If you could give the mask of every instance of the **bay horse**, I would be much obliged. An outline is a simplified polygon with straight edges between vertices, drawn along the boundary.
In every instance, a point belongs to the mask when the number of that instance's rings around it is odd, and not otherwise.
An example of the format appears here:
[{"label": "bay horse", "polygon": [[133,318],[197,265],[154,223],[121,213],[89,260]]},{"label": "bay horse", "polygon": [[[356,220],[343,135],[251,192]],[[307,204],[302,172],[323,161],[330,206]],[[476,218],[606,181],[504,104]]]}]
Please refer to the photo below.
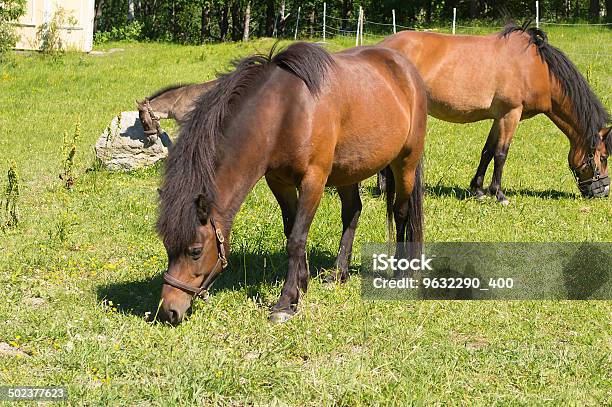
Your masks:
[{"label": "bay horse", "polygon": [[214,80],[203,83],[184,85],[174,85],[159,90],[142,101],[136,101],[139,113],[139,117],[145,132],[150,142],[154,142],[161,134],[160,119],[173,119],[180,123],[184,120],[196,101],[202,93],[210,89],[214,84]]},{"label": "bay horse", "polygon": [[377,47],[360,47],[333,54],[314,44],[295,43],[276,55],[248,57],[236,63],[234,71],[219,77],[212,89],[202,94],[182,125],[178,139],[169,151],[160,197],[160,208],[157,228],[168,254],[168,265],[161,294],[160,318],[173,324],[180,322],[195,296],[203,295],[226,265],[230,247],[228,239],[234,218],[249,191],[263,176],[281,208],[288,258],[288,273],[279,299],[272,309],[270,317],[271,322],[284,322],[296,313],[299,297],[306,291],[309,277],[305,248],[308,232],[326,185],[336,187],[342,204],[342,234],[333,279],[343,282],[347,279],[355,230],[362,207],[357,184],[388,166],[394,180],[387,192],[387,220],[390,227],[395,220],[397,242],[421,242],[423,237],[423,192],[421,162],[427,118],[427,101],[424,85],[414,66],[405,58],[393,50]]},{"label": "bay horse", "polygon": [[612,137],[609,126],[610,116],[577,68],[560,50],[549,44],[546,34],[540,29],[528,27],[529,22],[521,27],[510,23],[499,33],[485,36],[451,35],[427,32],[402,31],[385,39],[378,45],[397,50],[413,62],[427,85],[429,114],[444,121],[462,123],[493,119],[493,124],[481,154],[479,165],[470,185],[475,197],[484,197],[483,180],[490,161],[494,158],[494,170],[488,192],[496,197],[500,203],[508,203],[501,186],[502,174],[510,145],[519,122],[544,112],[567,137],[570,143],[568,161],[583,197],[608,197],[610,186],[606,159],[612,150]]}]

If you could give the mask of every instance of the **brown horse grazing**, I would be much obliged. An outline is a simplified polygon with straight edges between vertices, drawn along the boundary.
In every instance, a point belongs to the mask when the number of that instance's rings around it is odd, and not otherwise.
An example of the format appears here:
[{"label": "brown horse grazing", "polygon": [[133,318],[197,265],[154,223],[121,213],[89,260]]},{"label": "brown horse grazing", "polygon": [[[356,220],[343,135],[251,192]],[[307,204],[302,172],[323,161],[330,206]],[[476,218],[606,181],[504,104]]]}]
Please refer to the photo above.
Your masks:
[{"label": "brown horse grazing", "polygon": [[379,45],[399,51],[415,64],[427,85],[429,114],[439,119],[451,122],[464,123],[490,119],[494,121],[481,155],[480,163],[470,186],[477,197],[484,196],[483,181],[489,162],[494,158],[494,171],[489,190],[502,203],[508,203],[501,189],[502,172],[511,141],[519,121],[544,112],[568,138],[571,144],[568,161],[583,196],[608,196],[610,183],[606,159],[612,148],[612,136],[607,126],[611,117],[572,62],[558,49],[550,45],[544,32],[535,28],[519,27],[510,23],[501,33],[484,36],[456,36],[425,32],[401,32],[385,39]]},{"label": "brown horse grazing", "polygon": [[343,231],[338,255],[336,279],[346,281],[356,225],[361,211],[358,183],[389,165],[395,180],[387,195],[387,216],[395,220],[397,241],[422,242],[422,191],[420,163],[424,146],[427,112],[425,87],[414,66],[396,51],[377,47],[361,47],[331,55],[317,45],[297,42],[273,57],[252,56],[237,63],[235,71],[220,77],[213,88],[202,95],[182,126],[178,140],[170,150],[160,197],[160,212],[157,226],[167,251],[169,261],[162,291],[161,317],[172,323],[180,322],[194,297],[205,292],[226,265],[230,247],[227,239],[235,216],[246,196],[263,175],[281,208],[289,260],[287,277],[280,298],[272,310],[271,322],[283,322],[295,314],[300,294],[306,291],[309,276],[305,251],[308,232],[326,185],[337,187],[342,204]]},{"label": "brown horse grazing", "polygon": [[175,85],[160,90],[145,99],[141,102],[137,101],[139,116],[144,129],[144,133],[148,136],[150,142],[154,142],[157,136],[161,135],[160,119],[170,118],[180,122],[184,119],[202,93],[212,88],[215,80],[200,84],[180,85]]}]

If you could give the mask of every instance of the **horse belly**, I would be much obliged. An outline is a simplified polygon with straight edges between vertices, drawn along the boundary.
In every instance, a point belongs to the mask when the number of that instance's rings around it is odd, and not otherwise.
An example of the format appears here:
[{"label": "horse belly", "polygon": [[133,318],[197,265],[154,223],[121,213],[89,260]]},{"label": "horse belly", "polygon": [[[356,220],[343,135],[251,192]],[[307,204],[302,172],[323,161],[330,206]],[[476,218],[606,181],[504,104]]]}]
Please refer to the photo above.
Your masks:
[{"label": "horse belly", "polygon": [[361,134],[351,134],[340,139],[336,147],[332,169],[328,178],[327,185],[334,186],[351,185],[366,179],[375,174],[391,162],[401,151],[404,147],[408,131],[404,132],[378,133]]},{"label": "horse belly", "polygon": [[438,119],[449,122],[458,123],[470,123],[482,120],[491,119],[495,117],[491,109],[491,103],[485,106],[472,103],[455,103],[448,100],[438,100],[430,98],[428,102],[428,114]]}]

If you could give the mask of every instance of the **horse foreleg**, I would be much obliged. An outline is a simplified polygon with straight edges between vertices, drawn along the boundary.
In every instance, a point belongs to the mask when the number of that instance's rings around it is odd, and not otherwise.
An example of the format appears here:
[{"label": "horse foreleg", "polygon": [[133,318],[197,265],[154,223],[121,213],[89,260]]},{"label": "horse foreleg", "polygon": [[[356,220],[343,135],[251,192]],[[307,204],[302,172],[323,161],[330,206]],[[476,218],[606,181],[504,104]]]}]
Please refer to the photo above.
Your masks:
[{"label": "horse foreleg", "polygon": [[295,315],[301,291],[306,293],[309,277],[306,256],[306,247],[307,235],[324,190],[327,174],[318,169],[312,169],[307,172],[300,183],[298,200],[295,221],[287,242],[287,251],[289,260],[287,277],[281,292],[281,296],[272,310],[270,321],[276,323],[284,322]]},{"label": "horse foreleg", "polygon": [[298,198],[297,195],[297,191],[294,185],[289,185],[281,182],[270,176],[266,176],[266,181],[268,185],[280,206],[283,220],[284,233],[287,239],[289,239],[295,220],[297,209]]},{"label": "horse foreleg", "polygon": [[499,135],[497,144],[495,148],[494,159],[494,170],[491,183],[489,189],[489,193],[495,196],[498,202],[507,205],[509,202],[503,193],[501,187],[502,174],[510,144],[521,117],[522,112],[522,108],[517,108],[508,113],[499,120]]},{"label": "horse foreleg", "polygon": [[325,282],[335,282],[333,281],[345,282],[348,278],[348,269],[351,259],[355,233],[362,207],[362,203],[359,194],[359,189],[358,184],[347,186],[337,188],[342,205],[342,218],[343,230],[336,262],[336,271],[326,277]]},{"label": "horse foreleg", "polygon": [[483,188],[484,178],[490,162],[493,158],[496,146],[499,136],[499,121],[495,120],[490,131],[486,142],[481,153],[480,162],[475,175],[470,184],[470,188],[475,197],[479,199],[485,196],[485,192]]}]

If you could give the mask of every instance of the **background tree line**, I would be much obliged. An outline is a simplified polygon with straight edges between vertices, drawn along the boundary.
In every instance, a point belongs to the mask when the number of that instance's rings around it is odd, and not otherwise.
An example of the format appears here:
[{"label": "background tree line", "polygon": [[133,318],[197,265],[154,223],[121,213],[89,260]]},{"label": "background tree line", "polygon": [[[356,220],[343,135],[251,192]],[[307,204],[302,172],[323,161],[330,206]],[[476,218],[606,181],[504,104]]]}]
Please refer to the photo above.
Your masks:
[{"label": "background tree line", "polygon": [[[298,7],[301,7],[300,20],[300,36],[317,36],[321,30],[324,0],[96,0],[95,32],[115,32],[117,37],[124,36],[189,43],[248,39],[249,36],[290,36],[294,31]],[[397,24],[420,27],[446,25],[452,18],[452,8],[457,8],[458,19],[463,20],[471,19],[504,20],[512,17],[521,18],[534,15],[535,0],[359,0],[326,0],[328,16],[352,20],[348,21],[327,20],[329,24],[345,29],[354,29],[354,24],[360,5],[364,8],[367,20],[379,22],[391,22],[391,9],[396,9]],[[581,21],[588,20],[592,22],[612,21],[612,0],[540,0],[540,17],[555,20]]]}]

